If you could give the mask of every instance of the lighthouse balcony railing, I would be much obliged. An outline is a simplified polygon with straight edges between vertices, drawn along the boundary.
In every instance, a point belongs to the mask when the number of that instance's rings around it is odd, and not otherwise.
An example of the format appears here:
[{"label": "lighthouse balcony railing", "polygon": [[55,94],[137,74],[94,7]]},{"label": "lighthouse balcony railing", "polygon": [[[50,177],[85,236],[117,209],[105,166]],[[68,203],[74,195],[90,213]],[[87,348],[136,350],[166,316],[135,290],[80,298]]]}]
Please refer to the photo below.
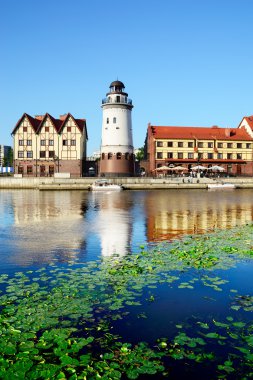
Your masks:
[{"label": "lighthouse balcony railing", "polygon": [[132,100],[130,99],[124,100],[126,99],[114,99],[116,100],[112,99],[105,98],[103,99],[102,100],[102,104],[111,104],[109,103],[113,104],[117,103],[118,104],[125,104],[132,105]]}]

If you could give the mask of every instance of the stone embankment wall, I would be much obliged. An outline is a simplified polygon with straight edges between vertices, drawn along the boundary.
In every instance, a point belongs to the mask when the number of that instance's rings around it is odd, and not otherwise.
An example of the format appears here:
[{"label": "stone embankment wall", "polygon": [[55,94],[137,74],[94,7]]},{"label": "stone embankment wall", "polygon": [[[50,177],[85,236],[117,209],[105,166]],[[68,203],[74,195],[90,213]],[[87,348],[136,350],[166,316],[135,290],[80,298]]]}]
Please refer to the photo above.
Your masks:
[{"label": "stone embankment wall", "polygon": [[[125,189],[134,190],[170,189],[181,189],[185,188],[192,189],[206,189],[208,183],[222,182],[226,183],[227,182],[235,184],[237,188],[253,188],[253,178],[244,177],[238,178],[225,178],[215,179],[203,178],[197,179],[195,178],[188,182],[188,178],[184,178],[180,177],[176,178],[150,178],[131,177],[127,178],[113,178],[109,180],[113,183],[122,184]],[[27,189],[50,190],[88,190],[88,188],[97,178],[76,178],[78,179],[68,178],[24,178],[2,177],[0,179],[0,189]]]}]

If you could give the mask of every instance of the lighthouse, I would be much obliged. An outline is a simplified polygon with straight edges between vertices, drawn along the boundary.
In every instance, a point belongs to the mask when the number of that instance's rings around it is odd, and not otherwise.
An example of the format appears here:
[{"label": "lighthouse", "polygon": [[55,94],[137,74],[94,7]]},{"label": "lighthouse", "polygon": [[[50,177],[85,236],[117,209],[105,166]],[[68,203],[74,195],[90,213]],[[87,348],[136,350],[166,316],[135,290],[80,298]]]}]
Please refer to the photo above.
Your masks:
[{"label": "lighthouse", "polygon": [[102,109],[103,113],[102,130],[101,149],[100,172],[100,176],[115,177],[125,177],[134,175],[134,153],[132,133],[132,127],[131,112],[133,107],[132,100],[128,98],[128,94],[124,91],[125,87],[123,83],[119,80],[111,82],[109,91],[106,95],[106,98],[102,100]]}]

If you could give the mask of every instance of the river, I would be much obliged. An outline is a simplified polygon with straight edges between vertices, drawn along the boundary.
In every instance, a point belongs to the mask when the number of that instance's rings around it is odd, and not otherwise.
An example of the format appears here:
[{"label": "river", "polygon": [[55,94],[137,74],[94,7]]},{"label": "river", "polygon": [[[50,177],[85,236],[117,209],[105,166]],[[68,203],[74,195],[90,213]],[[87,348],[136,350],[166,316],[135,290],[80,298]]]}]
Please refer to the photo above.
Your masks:
[{"label": "river", "polygon": [[116,254],[122,256],[137,250],[141,244],[150,244],[155,242],[177,238],[185,234],[202,233],[219,228],[223,229],[252,222],[253,216],[253,193],[251,189],[220,191],[190,190],[129,191],[105,193],[95,193],[83,191],[64,191],[4,190],[0,191],[0,273],[7,273],[35,268],[52,263],[60,265],[70,261],[86,262],[91,260]]}]

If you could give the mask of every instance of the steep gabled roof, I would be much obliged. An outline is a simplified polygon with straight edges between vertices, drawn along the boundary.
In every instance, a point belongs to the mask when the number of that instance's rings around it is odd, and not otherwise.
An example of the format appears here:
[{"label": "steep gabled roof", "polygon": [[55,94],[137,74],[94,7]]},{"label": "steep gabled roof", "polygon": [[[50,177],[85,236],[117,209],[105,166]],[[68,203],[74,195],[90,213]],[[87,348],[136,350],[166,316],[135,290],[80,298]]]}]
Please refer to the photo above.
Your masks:
[{"label": "steep gabled roof", "polygon": [[86,119],[77,119],[73,117],[71,113],[67,113],[69,114],[64,115],[64,119],[63,117],[61,121],[62,123],[59,131],[61,131],[64,127],[70,117],[71,117],[82,134],[84,131],[88,140],[88,138],[86,124]]},{"label": "steep gabled roof", "polygon": [[246,121],[253,132],[253,115],[251,116],[247,116],[243,117],[243,118],[240,124],[241,124],[243,120],[247,120]]},{"label": "steep gabled roof", "polygon": [[210,128],[206,127],[191,127],[169,126],[153,126],[149,125],[151,135],[156,139],[188,139],[209,140],[213,139],[220,140],[253,140],[244,129],[240,129],[238,128],[234,129],[228,128],[222,128],[215,126]]},{"label": "steep gabled roof", "polygon": [[56,131],[59,132],[60,128],[61,128],[62,120],[56,119],[51,115],[48,113],[46,113],[40,121],[40,123],[38,127],[36,132],[38,133],[41,129],[45,120],[48,118],[52,121],[51,122],[53,125]]},{"label": "steep gabled roof", "polygon": [[16,131],[25,118],[27,118],[30,124],[34,130],[35,134],[39,126],[41,121],[33,117],[26,113],[24,113],[20,119],[19,119],[14,128],[11,134],[15,134]]},{"label": "steep gabled roof", "polygon": [[82,134],[84,131],[88,140],[86,124],[86,119],[76,119],[69,113],[65,115],[59,119],[55,119],[53,116],[48,113],[44,115],[38,116],[34,118],[26,113],[24,113],[15,126],[12,132],[12,136],[16,131],[24,119],[26,117],[29,121],[35,133],[39,133],[43,125],[44,121],[48,118],[50,119],[57,133],[60,133],[66,122],[69,117],[72,117],[76,125]]}]

